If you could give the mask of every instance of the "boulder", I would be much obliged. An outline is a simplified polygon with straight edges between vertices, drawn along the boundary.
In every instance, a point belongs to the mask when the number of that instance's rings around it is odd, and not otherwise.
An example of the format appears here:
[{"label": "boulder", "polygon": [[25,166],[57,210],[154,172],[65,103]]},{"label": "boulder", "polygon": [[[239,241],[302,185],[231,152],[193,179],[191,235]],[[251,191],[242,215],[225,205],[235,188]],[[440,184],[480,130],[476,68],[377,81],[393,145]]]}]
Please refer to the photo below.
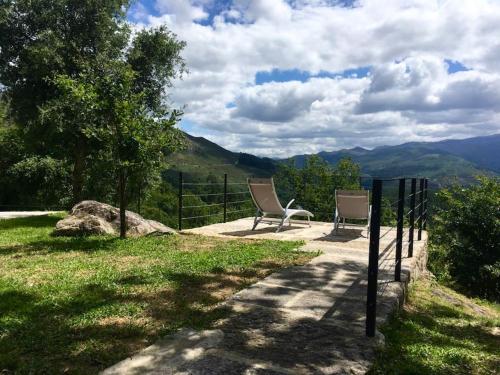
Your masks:
[{"label": "boulder", "polygon": [[[90,200],[80,202],[74,206],[67,217],[57,222],[53,234],[57,236],[79,236],[86,235],[119,234],[120,230],[120,220],[119,209],[110,205],[95,201]],[[127,234],[133,236],[141,236],[153,234],[176,234],[176,231],[156,221],[145,219],[141,216],[131,211],[126,211],[127,225]]]}]

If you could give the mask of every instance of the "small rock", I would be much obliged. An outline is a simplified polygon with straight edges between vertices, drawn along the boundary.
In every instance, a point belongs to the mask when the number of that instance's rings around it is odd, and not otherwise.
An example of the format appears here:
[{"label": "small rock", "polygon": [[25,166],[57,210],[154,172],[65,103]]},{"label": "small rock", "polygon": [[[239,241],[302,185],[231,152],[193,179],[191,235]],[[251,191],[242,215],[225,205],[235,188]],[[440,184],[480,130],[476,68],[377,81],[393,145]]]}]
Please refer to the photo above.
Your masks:
[{"label": "small rock", "polygon": [[[91,235],[118,234],[120,230],[120,220],[119,209],[110,205],[95,201],[90,200],[80,202],[74,206],[67,217],[57,222],[53,235],[60,236],[74,236]],[[126,211],[127,227],[127,234],[133,236],[141,236],[153,234],[177,234],[175,230],[155,221],[146,219],[139,215],[130,211]]]}]

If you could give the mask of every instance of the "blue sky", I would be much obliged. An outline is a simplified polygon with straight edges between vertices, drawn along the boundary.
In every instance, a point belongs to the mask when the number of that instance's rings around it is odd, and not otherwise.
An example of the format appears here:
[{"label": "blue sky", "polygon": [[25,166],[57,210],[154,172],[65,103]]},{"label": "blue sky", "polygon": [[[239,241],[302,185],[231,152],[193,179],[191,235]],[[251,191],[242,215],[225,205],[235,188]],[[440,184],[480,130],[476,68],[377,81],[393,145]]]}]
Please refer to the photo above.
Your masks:
[{"label": "blue sky", "polygon": [[500,2],[492,0],[386,0],[381,8],[379,0],[340,1],[330,0],[142,0],[130,8],[129,19],[138,28],[165,25],[188,44],[183,54],[190,72],[177,82],[168,94],[173,106],[182,107],[185,112],[181,127],[194,134],[204,136],[230,149],[269,156],[279,156],[359,146],[367,148],[410,141],[433,141],[448,138],[462,138],[500,132],[500,47],[498,43],[498,26],[500,22]]}]

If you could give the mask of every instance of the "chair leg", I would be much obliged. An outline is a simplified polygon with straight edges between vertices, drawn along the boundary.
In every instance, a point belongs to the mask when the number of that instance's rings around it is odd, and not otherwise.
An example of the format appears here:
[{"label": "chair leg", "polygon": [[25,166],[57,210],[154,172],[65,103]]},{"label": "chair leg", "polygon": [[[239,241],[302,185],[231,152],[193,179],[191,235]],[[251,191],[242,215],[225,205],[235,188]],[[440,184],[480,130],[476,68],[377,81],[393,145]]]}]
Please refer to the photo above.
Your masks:
[{"label": "chair leg", "polygon": [[258,212],[257,210],[256,215],[254,219],[254,224],[251,230],[254,231],[257,226],[263,218],[263,216],[259,216],[259,210]]},{"label": "chair leg", "polygon": [[334,232],[336,236],[338,234],[338,230],[339,220],[337,213],[336,212],[334,219]]},{"label": "chair leg", "polygon": [[275,233],[278,233],[282,228],[284,224],[286,217],[283,217],[281,220],[281,221]]},{"label": "chair leg", "polygon": [[371,237],[370,236],[371,219],[371,211],[368,216],[367,234],[367,238]]}]

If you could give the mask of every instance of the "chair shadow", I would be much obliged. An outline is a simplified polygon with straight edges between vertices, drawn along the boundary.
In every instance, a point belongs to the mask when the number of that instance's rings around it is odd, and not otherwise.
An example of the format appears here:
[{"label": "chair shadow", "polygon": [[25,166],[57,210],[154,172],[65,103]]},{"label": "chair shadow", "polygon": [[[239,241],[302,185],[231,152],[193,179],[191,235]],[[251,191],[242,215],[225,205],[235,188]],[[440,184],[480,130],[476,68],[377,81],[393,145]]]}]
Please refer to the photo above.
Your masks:
[{"label": "chair shadow", "polygon": [[[283,226],[280,231],[276,233],[278,227],[273,222],[265,227],[257,228],[254,230],[249,229],[247,230],[243,230],[224,232],[220,233],[223,235],[238,237],[242,237],[251,236],[259,234],[270,234],[275,233],[277,234],[293,230],[300,229],[306,229],[308,226],[287,225]],[[265,224],[260,224],[263,225]]]},{"label": "chair shadow", "polygon": [[322,237],[314,239],[315,241],[338,242],[344,243],[349,242],[355,239],[359,238],[368,239],[367,235],[363,235],[364,230],[360,228],[361,229],[355,228],[339,228],[337,233],[333,230],[328,234]]}]

